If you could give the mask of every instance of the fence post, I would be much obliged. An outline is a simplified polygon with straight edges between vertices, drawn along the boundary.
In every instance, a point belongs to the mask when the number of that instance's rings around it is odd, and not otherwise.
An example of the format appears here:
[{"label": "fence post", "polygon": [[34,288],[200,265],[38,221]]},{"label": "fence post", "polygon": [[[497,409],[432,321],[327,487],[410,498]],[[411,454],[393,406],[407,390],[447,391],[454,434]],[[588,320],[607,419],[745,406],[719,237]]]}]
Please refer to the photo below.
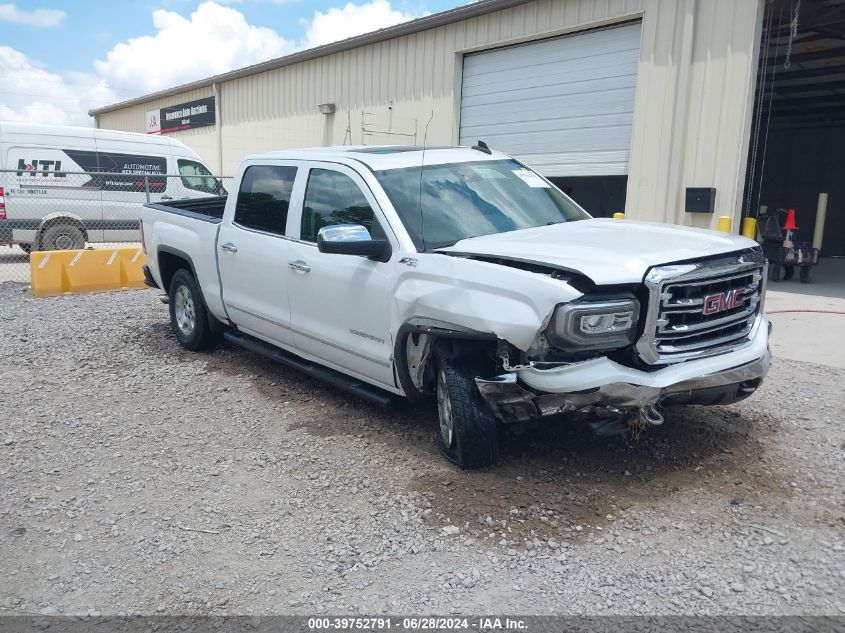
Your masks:
[{"label": "fence post", "polygon": [[150,203],[150,197],[149,180],[149,176],[145,174],[144,178],[145,188],[146,199],[146,203]]}]

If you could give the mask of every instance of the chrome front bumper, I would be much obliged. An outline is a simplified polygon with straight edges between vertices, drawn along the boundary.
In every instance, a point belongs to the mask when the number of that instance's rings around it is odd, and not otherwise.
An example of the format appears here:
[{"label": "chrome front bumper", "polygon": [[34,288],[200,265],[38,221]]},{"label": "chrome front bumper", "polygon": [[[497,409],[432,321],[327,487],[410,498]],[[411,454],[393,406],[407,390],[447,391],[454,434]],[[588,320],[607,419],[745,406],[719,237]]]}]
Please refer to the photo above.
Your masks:
[{"label": "chrome front bumper", "polygon": [[519,422],[561,413],[611,407],[620,410],[639,410],[660,404],[727,404],[746,397],[755,391],[768,371],[771,361],[768,345],[769,324],[764,315],[759,315],[748,344],[734,351],[707,358],[674,364],[653,372],[644,372],[618,364],[606,358],[601,358],[549,369],[526,367],[491,378],[475,378],[479,390],[498,417],[506,422]]}]

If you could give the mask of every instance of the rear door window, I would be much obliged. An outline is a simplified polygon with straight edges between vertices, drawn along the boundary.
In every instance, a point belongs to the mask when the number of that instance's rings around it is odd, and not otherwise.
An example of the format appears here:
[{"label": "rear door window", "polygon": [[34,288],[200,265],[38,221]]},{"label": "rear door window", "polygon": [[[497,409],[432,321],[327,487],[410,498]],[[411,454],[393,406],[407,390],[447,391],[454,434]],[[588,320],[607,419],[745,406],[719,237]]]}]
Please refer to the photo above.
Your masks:
[{"label": "rear door window", "polygon": [[297,167],[287,166],[273,166],[259,165],[248,167],[244,173],[237,199],[234,222],[242,227],[278,235],[285,234],[288,213],[292,191],[297,171]]}]

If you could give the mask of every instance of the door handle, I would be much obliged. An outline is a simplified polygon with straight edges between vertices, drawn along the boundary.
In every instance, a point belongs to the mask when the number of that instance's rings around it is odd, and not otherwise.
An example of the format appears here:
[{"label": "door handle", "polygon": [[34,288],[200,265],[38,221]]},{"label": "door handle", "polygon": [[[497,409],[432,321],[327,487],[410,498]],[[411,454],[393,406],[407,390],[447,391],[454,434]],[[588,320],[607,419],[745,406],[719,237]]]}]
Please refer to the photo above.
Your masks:
[{"label": "door handle", "polygon": [[233,243],[229,242],[220,245],[220,249],[229,252],[233,253],[237,253],[238,249],[237,248]]},{"label": "door handle", "polygon": [[166,195],[162,195],[161,198],[161,200],[172,200],[173,198],[173,197]]},{"label": "door handle", "polygon": [[288,263],[289,268],[297,271],[304,272],[308,272],[312,269],[304,261],[300,260],[295,260]]}]

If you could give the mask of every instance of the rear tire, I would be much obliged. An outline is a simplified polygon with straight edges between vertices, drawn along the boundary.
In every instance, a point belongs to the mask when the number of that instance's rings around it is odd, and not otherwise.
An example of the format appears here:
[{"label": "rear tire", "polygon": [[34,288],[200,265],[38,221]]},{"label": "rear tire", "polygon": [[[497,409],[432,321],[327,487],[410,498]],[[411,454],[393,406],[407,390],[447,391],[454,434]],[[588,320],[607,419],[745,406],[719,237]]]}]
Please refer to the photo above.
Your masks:
[{"label": "rear tire", "polygon": [[219,333],[212,331],[209,321],[209,316],[204,305],[198,285],[192,274],[185,269],[180,269],[173,275],[169,290],[169,306],[171,325],[174,333],[182,346],[192,351],[208,350],[214,347],[219,340]]},{"label": "rear tire", "polygon": [[42,251],[70,250],[80,250],[85,248],[86,240],[84,232],[77,225],[66,223],[55,223],[46,227],[41,234],[38,242]]},{"label": "rear tire", "polygon": [[471,469],[487,467],[495,464],[498,458],[498,443],[496,419],[492,412],[480,393],[474,379],[476,375],[468,364],[438,353],[437,380],[437,394],[439,425],[438,434],[438,444],[443,456],[461,469]]}]

